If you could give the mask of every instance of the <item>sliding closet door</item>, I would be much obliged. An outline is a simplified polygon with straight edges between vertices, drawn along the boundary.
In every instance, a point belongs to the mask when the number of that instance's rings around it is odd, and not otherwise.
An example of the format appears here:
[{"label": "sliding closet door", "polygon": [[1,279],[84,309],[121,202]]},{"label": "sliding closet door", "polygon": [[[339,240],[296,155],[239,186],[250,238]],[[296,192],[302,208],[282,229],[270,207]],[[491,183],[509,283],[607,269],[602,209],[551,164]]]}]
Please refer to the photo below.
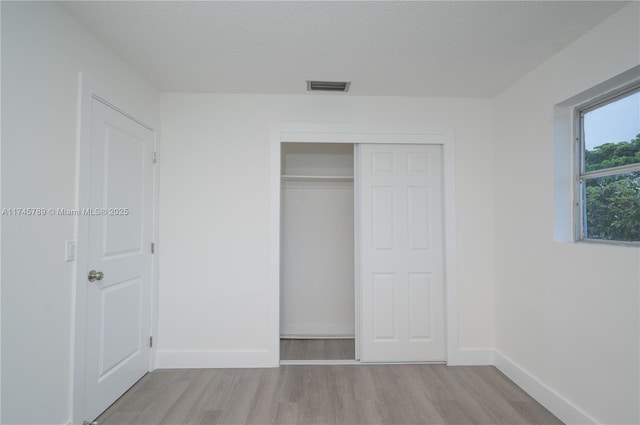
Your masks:
[{"label": "sliding closet door", "polygon": [[361,315],[361,362],[445,361],[443,241],[442,148],[438,145],[375,145],[359,145],[359,193],[360,275],[362,296]]}]

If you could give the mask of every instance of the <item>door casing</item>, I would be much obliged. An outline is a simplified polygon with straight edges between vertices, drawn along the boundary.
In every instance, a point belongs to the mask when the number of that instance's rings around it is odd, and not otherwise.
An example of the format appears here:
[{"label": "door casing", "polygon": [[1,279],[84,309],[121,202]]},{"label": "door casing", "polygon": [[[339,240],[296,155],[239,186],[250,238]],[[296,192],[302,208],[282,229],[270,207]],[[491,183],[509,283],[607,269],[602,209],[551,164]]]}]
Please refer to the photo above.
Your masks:
[{"label": "door casing", "polygon": [[[88,269],[88,257],[87,253],[89,230],[89,217],[79,215],[74,216],[74,238],[76,242],[76,256],[73,280],[72,305],[72,329],[71,366],[70,374],[71,390],[69,411],[71,412],[71,425],[81,425],[84,420],[84,401],[85,339],[86,327],[84,321],[86,314],[86,273]],[[90,172],[90,158],[92,107],[92,100],[96,99],[154,132],[153,151],[158,152],[159,135],[158,130],[159,126],[157,122],[147,123],[141,121],[116,105],[121,105],[126,109],[126,102],[122,102],[109,90],[99,85],[84,73],[80,72],[78,76],[78,117],[75,186],[75,209],[81,210],[89,205],[90,188],[88,176]],[[158,236],[158,207],[159,192],[158,179],[159,167],[157,163],[153,170],[152,239],[155,243],[155,254],[151,258],[151,316],[150,320],[152,336],[157,334],[157,316]],[[153,370],[156,347],[152,346],[150,351],[149,370]]]},{"label": "door casing", "polygon": [[[271,126],[270,189],[269,237],[269,363],[276,368],[280,361],[280,258],[281,144],[285,142],[312,143],[345,143],[360,144],[414,144],[441,145],[443,158],[444,254],[445,300],[445,331],[447,364],[454,365],[458,363],[458,338],[456,264],[455,179],[454,130],[446,126],[400,126],[337,124],[276,123]],[[360,316],[358,267],[356,267],[356,343],[358,338]],[[358,343],[356,349],[356,357],[360,357]],[[356,259],[358,255],[356,243]]]}]

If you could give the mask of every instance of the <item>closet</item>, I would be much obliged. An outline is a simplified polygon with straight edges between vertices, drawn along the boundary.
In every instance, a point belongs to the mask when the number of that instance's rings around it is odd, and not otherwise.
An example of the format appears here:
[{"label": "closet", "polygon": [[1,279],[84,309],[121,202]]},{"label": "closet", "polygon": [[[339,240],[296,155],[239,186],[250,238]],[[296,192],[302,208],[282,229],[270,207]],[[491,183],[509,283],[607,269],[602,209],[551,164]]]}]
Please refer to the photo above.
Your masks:
[{"label": "closet", "polygon": [[354,144],[308,143],[283,143],[281,150],[281,280],[280,309],[281,360],[355,360],[354,237]]},{"label": "closet", "polygon": [[386,143],[303,143],[281,142],[280,325],[280,360],[355,360],[365,362],[398,362],[445,361],[445,312],[443,150],[441,145]]}]

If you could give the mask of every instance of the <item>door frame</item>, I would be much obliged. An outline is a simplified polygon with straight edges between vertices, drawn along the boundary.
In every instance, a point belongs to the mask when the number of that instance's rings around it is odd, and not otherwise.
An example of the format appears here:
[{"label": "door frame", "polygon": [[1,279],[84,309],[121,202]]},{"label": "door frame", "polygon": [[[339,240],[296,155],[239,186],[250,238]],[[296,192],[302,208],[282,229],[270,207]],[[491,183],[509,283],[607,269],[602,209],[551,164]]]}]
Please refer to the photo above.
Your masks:
[{"label": "door frame", "polygon": [[[391,144],[429,144],[442,146],[443,160],[444,257],[445,313],[445,340],[447,365],[457,365],[458,353],[458,322],[456,264],[455,154],[455,141],[453,128],[445,126],[432,126],[412,125],[398,126],[376,125],[289,123],[274,123],[271,127],[270,143],[271,147],[269,188],[270,192],[269,223],[269,277],[268,282],[269,304],[269,363],[276,368],[280,364],[280,280],[281,194],[281,144],[287,142],[310,143]],[[360,316],[359,301],[360,282],[356,280],[356,345],[360,326]],[[358,279],[358,267],[356,267],[356,279]]]},{"label": "door frame", "polygon": [[[85,277],[88,267],[89,217],[78,214],[74,216],[74,238],[76,245],[73,277],[72,306],[71,318],[72,322],[70,383],[71,387],[70,401],[71,425],[81,425],[84,420],[93,420],[93,418],[84,418],[85,378],[86,294]],[[157,152],[159,143],[158,122],[146,123],[135,117],[116,105],[124,105],[127,110],[127,104],[105,87],[99,85],[84,73],[80,72],[78,78],[78,97],[76,147],[75,192],[74,209],[79,210],[89,206],[90,186],[89,182],[90,168],[92,112],[92,104],[94,99],[106,105],[153,132],[153,151]],[[152,195],[152,239],[156,244],[155,255],[151,255],[150,336],[157,335],[158,259],[158,208],[159,192],[158,179],[159,167],[156,163],[153,168]],[[156,346],[150,348],[149,371],[154,370]]]}]

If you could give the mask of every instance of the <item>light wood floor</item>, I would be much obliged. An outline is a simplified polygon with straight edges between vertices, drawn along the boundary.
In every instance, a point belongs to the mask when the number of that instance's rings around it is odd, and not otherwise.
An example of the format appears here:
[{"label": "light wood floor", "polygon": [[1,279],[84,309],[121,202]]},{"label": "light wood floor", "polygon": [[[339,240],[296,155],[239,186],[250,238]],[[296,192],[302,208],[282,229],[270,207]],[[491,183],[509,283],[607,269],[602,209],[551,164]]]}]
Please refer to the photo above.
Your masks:
[{"label": "light wood floor", "polygon": [[280,340],[280,356],[281,360],[355,360],[355,339],[283,339]]},{"label": "light wood floor", "polygon": [[159,370],[149,373],[101,416],[97,421],[102,425],[153,424],[365,424],[562,424],[559,420],[492,366],[452,367],[441,365],[358,365],[354,366],[284,366],[266,369],[207,369]]}]

